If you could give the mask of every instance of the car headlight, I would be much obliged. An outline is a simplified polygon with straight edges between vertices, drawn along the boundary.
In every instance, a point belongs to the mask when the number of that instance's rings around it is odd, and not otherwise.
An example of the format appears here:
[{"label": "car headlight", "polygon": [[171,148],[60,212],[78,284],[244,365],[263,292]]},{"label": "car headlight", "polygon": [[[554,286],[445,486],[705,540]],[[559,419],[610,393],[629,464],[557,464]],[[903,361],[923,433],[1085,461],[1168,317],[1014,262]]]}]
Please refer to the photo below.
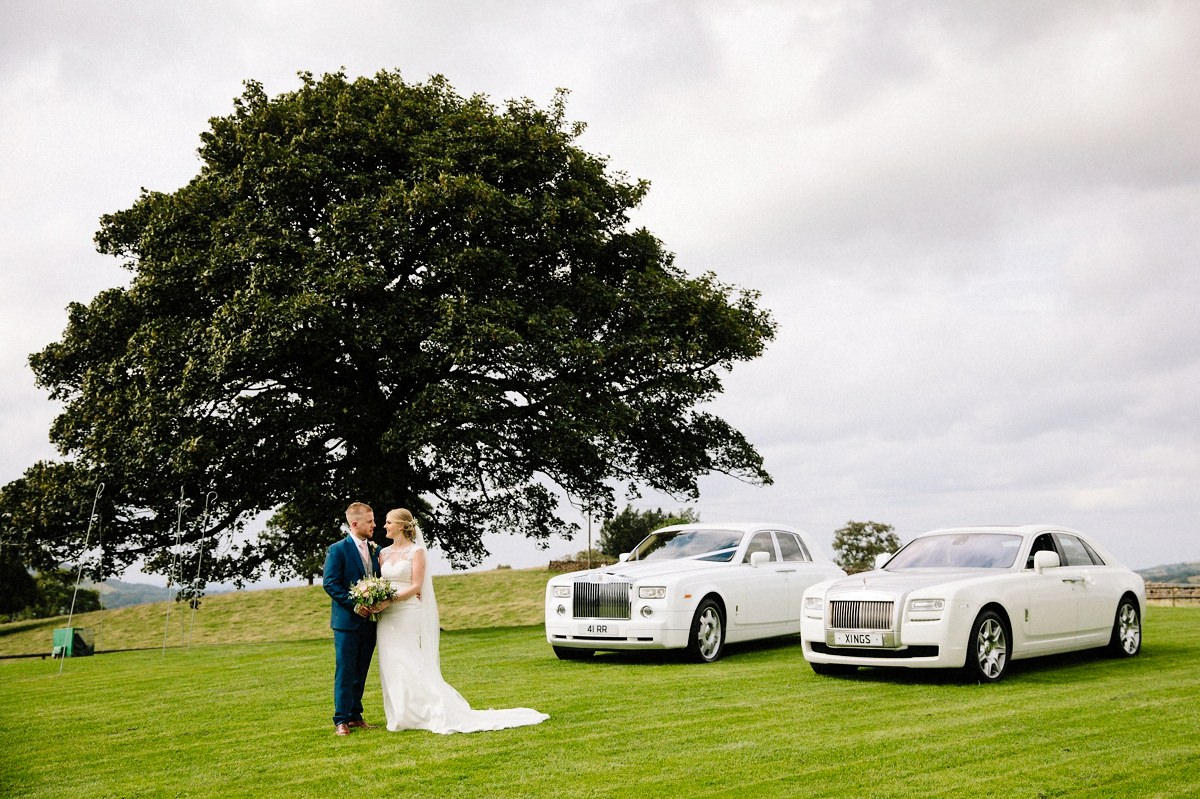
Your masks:
[{"label": "car headlight", "polygon": [[804,606],[806,610],[815,611],[823,611],[823,598],[818,596],[809,596],[804,598]]},{"label": "car headlight", "polygon": [[909,604],[909,610],[914,612],[931,611],[940,611],[944,609],[945,603],[943,599],[912,599]]},{"label": "car headlight", "polygon": [[663,586],[640,586],[638,592],[639,599],[664,599],[666,596],[666,588]]},{"label": "car headlight", "polygon": [[561,586],[557,585],[552,588],[552,595],[557,598],[569,598],[571,595],[571,587],[568,585]]}]

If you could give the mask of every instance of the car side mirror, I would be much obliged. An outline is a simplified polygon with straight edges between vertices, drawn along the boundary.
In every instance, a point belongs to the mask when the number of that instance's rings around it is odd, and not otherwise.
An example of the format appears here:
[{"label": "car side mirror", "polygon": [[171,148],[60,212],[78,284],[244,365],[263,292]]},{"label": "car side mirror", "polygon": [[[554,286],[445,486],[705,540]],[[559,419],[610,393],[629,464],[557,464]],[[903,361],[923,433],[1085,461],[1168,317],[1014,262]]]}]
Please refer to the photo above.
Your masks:
[{"label": "car side mirror", "polygon": [[1043,550],[1034,554],[1034,571],[1040,574],[1046,569],[1056,568],[1060,566],[1060,561],[1058,553],[1054,551]]},{"label": "car side mirror", "polygon": [[623,563],[629,559],[631,553],[627,552],[620,554],[617,561]]},{"label": "car side mirror", "polygon": [[894,553],[884,552],[876,555],[874,561],[874,570],[881,570],[892,557]]},{"label": "car side mirror", "polygon": [[767,552],[761,551],[757,551],[750,554],[750,565],[756,568],[770,561],[770,554]]}]

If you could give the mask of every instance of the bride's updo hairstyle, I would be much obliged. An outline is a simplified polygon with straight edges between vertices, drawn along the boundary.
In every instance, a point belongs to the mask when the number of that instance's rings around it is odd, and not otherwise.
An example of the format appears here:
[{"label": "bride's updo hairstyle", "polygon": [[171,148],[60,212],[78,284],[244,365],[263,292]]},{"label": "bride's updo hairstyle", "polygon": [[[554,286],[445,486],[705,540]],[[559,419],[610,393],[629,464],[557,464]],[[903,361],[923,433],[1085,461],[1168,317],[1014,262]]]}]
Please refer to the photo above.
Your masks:
[{"label": "bride's updo hairstyle", "polygon": [[407,538],[409,542],[414,542],[416,537],[416,524],[413,516],[411,512],[404,508],[397,508],[388,512],[387,517],[388,521],[400,524],[403,535]]}]

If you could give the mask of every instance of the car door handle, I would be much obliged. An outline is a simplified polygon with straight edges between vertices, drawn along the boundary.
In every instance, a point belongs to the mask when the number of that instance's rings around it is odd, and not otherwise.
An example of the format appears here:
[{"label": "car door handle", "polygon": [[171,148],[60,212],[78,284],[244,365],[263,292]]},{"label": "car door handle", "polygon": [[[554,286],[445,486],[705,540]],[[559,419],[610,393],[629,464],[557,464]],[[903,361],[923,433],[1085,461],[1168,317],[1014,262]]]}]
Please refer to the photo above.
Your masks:
[{"label": "car door handle", "polygon": [[777,569],[778,573],[794,573],[798,570],[795,568],[789,568],[785,569]]},{"label": "car door handle", "polygon": [[1067,583],[1081,583],[1085,581],[1083,577],[1069,577],[1067,578],[1062,578],[1062,582]]}]

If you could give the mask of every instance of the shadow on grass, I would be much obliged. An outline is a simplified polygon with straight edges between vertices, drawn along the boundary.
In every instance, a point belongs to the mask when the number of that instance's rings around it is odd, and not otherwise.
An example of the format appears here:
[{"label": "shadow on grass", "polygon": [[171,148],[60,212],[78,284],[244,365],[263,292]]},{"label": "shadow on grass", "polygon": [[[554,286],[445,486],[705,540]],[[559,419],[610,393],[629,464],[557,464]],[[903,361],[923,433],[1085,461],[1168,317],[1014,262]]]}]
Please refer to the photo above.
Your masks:
[{"label": "shadow on grass", "polygon": [[521,631],[534,631],[544,638],[544,626],[541,622],[537,624],[459,628],[449,628],[442,627],[440,630],[442,635],[449,635],[468,634],[472,635]]},{"label": "shadow on grass", "polygon": [[[593,656],[564,661],[570,663],[589,663],[657,665],[685,665],[708,666],[712,664],[698,662],[690,657],[685,649],[655,649],[653,650],[597,650]],[[750,659],[756,655],[763,655],[794,648],[799,663],[803,664],[800,635],[792,635],[783,637],[731,644],[727,644],[717,663]]]},{"label": "shadow on grass", "polygon": [[46,619],[44,618],[13,622],[6,623],[0,626],[0,638],[17,633],[42,628],[50,630],[57,626],[62,626],[64,622],[60,622],[57,617],[53,619]]},{"label": "shadow on grass", "polygon": [[[1011,662],[1001,682],[1020,681],[1040,682],[1048,679],[1057,682],[1065,676],[1091,675],[1085,669],[1107,662],[1117,665],[1135,660],[1113,657],[1101,648],[1035,657]],[[844,674],[823,675],[822,679],[905,685],[968,685],[980,682],[964,668],[935,668],[926,669],[880,666],[876,667],[862,667]]]}]

